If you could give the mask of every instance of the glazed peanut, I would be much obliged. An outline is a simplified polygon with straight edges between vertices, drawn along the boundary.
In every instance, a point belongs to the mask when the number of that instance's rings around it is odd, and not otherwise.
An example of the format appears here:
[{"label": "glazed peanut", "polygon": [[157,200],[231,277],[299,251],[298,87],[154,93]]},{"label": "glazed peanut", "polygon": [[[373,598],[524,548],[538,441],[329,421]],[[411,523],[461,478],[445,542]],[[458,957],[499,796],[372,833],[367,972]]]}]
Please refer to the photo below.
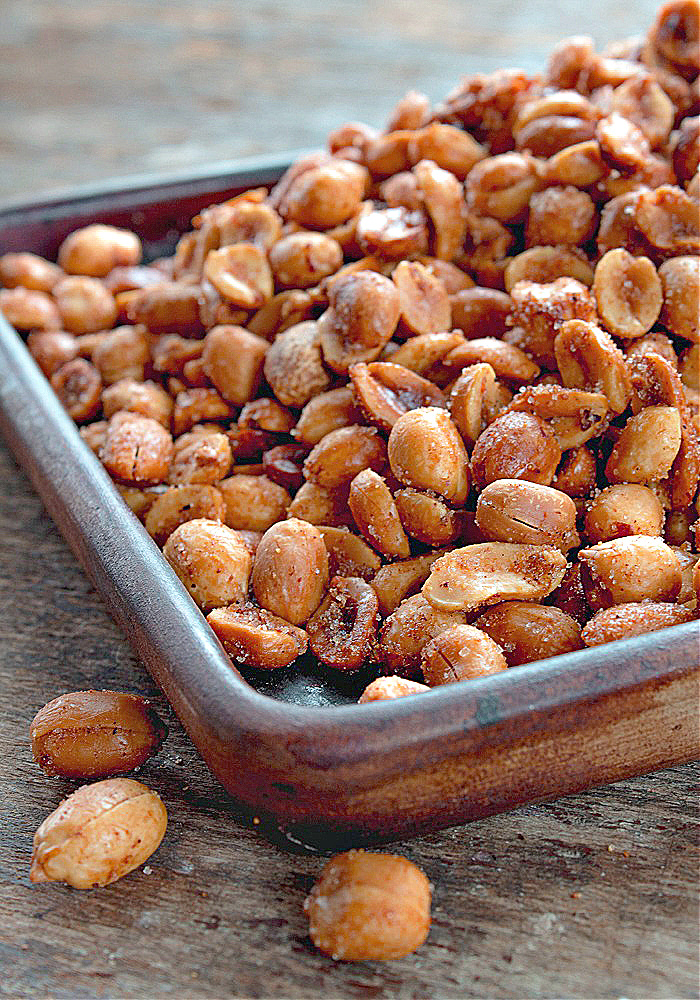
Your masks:
[{"label": "glazed peanut", "polygon": [[426,939],[430,925],[431,886],[424,874],[413,863],[394,855],[369,853],[364,851],[353,850],[333,858],[326,864],[318,881],[304,903],[304,909],[309,918],[309,931],[312,941],[320,950],[336,959],[347,961],[384,961],[400,958],[419,948]]},{"label": "glazed peanut", "polygon": [[528,413],[512,412],[498,417],[477,439],[471,457],[471,473],[477,489],[482,490],[489,484],[499,479],[523,479],[547,486],[552,480],[561,457],[561,451],[554,431],[536,415]]},{"label": "glazed peanut", "polygon": [[306,651],[308,640],[304,631],[266,610],[251,604],[236,604],[228,607],[217,608],[209,613],[207,619],[226,651],[235,662],[261,669],[274,669],[287,666]]},{"label": "glazed peanut", "polygon": [[215,326],[206,336],[202,355],[203,369],[223,398],[236,405],[244,404],[254,397],[262,379],[263,367],[269,344],[265,341],[241,327],[233,326]]},{"label": "glazed peanut", "polygon": [[58,263],[67,273],[75,275],[85,275],[97,278],[105,277],[113,268],[120,266],[129,266],[139,264],[142,254],[141,242],[138,236],[130,231],[101,224],[92,224],[70,234],[62,243],[58,252]]},{"label": "glazed peanut", "polygon": [[[139,235],[97,223],[67,236],[56,265],[29,253],[0,256],[0,308],[27,336],[28,348],[127,503],[169,555],[204,610],[220,612],[233,659],[264,667],[293,663],[307,637],[284,631],[306,623],[315,636],[308,662],[354,670],[375,660],[382,671],[419,676],[421,650],[444,628],[491,617],[515,635],[505,660],[524,662],[578,648],[578,629],[607,604],[652,602],[696,607],[700,446],[698,211],[697,0],[670,0],[648,34],[596,51],[592,39],[571,37],[555,48],[543,76],[515,70],[470,75],[434,108],[425,95],[410,91],[395,107],[385,132],[355,122],[333,131],[326,150],[299,157],[270,190],[259,187],[203,209],[179,238],[172,256],[141,266]],[[195,533],[177,556],[171,547],[185,529]],[[197,541],[198,523],[218,536]]]},{"label": "glazed peanut", "polygon": [[673,406],[649,406],[635,416],[630,417],[615,445],[606,465],[606,475],[611,482],[647,483],[661,479],[669,472],[678,453],[681,443],[681,421],[679,411]]},{"label": "glazed peanut", "polygon": [[597,265],[593,287],[599,315],[604,325],[611,333],[627,338],[637,337],[646,333],[658,317],[662,303],[662,293],[661,282],[652,261],[645,257],[634,257],[623,248],[608,251]]},{"label": "glazed peanut", "polygon": [[167,735],[167,729],[147,700],[138,696],[122,692],[90,690],[61,695],[44,706],[33,719],[30,728],[30,738],[35,761],[48,774],[81,781],[87,781],[130,772],[141,767],[149,757],[158,752]]},{"label": "glazed peanut", "polygon": [[550,546],[490,542],[476,544],[457,549],[440,558],[432,567],[430,576],[422,588],[423,595],[437,609],[443,611],[473,611],[484,605],[494,604],[504,600],[537,599],[548,596],[562,580],[567,561],[560,551]]},{"label": "glazed peanut", "polygon": [[354,670],[364,665],[376,641],[378,614],[378,603],[376,594],[370,585],[359,577],[336,577],[331,580],[328,593],[307,624],[310,648],[322,663],[340,670]]},{"label": "glazed peanut", "polygon": [[251,578],[252,589],[260,606],[295,625],[304,624],[319,606],[328,582],[328,558],[322,535],[316,527],[295,517],[274,525],[266,531],[256,551]]},{"label": "glazed peanut", "polygon": [[52,814],[47,817],[35,833],[30,875],[32,883],[63,882],[78,890],[105,886],[129,873],[146,861],[160,845],[166,830],[167,813],[158,795],[139,782],[124,778],[112,778],[76,789]]},{"label": "glazed peanut", "polygon": [[658,601],[672,601],[678,595],[681,585],[681,572],[679,563],[672,549],[660,539],[639,535],[631,535],[600,543],[579,552],[582,577],[588,602],[595,610],[614,605],[647,600]]},{"label": "glazed peanut", "polygon": [[595,646],[605,643],[637,636],[693,620],[695,616],[693,612],[677,604],[644,601],[640,603],[619,604],[613,607],[600,610],[590,620],[582,631],[581,637],[586,646]]},{"label": "glazed peanut", "polygon": [[396,676],[379,677],[371,682],[364,690],[357,703],[364,704],[379,701],[391,700],[398,698],[421,693],[430,690],[427,685]]},{"label": "glazed peanut", "polygon": [[469,475],[466,450],[457,430],[446,411],[435,407],[421,407],[404,414],[398,418],[391,431],[388,444],[388,456],[392,474],[405,485],[421,490],[431,490],[457,506],[464,503],[469,485]]},{"label": "glazed peanut", "polygon": [[190,520],[203,519],[214,521],[224,521],[226,517],[226,504],[221,492],[212,485],[189,485],[173,486],[153,499],[145,513],[144,525],[157,544],[162,547],[176,528]]},{"label": "glazed peanut", "polygon": [[424,678],[430,687],[476,678],[505,670],[507,665],[500,647],[486,634],[473,626],[464,624],[451,627],[427,643],[421,654],[421,665]]},{"label": "glazed peanut", "polygon": [[659,536],[663,533],[664,519],[664,512],[658,497],[646,486],[625,483],[608,487],[599,493],[588,505],[585,521],[585,533],[587,541],[591,544],[629,535],[640,535]]},{"label": "glazed peanut", "polygon": [[171,436],[157,420],[120,410],[108,421],[104,441],[98,454],[108,472],[121,483],[136,485],[148,485],[163,482],[167,477],[174,449]]},{"label": "glazed peanut", "polygon": [[566,552],[580,543],[576,527],[577,508],[569,496],[551,487],[515,479],[501,479],[493,482],[484,489],[478,499],[476,509],[476,523],[485,538],[492,541],[553,545]]},{"label": "glazed peanut", "polygon": [[509,667],[531,662],[581,649],[581,627],[573,617],[559,608],[525,601],[508,601],[493,606],[477,618],[474,623],[475,627],[490,636],[501,649]]},{"label": "glazed peanut", "polygon": [[395,501],[382,477],[370,469],[366,469],[356,475],[350,484],[348,503],[359,532],[381,553],[388,558],[407,558],[410,554],[409,543],[401,523]]},{"label": "glazed peanut", "polygon": [[172,532],[164,546],[163,553],[173,569],[198,605],[205,611],[245,600],[252,564],[252,558],[243,537],[237,532],[218,522],[200,518],[191,520],[181,525]]}]

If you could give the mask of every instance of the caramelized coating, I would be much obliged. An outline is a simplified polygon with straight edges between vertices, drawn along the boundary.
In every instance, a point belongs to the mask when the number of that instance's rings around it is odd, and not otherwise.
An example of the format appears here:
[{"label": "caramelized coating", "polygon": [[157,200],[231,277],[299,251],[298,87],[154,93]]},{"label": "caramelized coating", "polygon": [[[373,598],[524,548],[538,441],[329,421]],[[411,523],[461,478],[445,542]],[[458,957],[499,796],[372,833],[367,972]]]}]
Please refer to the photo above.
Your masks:
[{"label": "caramelized coating", "polygon": [[509,667],[515,666],[571,652],[582,647],[580,624],[572,617],[556,607],[523,601],[515,600],[498,604],[490,608],[475,620],[475,626],[490,636],[501,649]]},{"label": "caramelized coating", "polygon": [[421,656],[421,665],[424,678],[430,687],[486,676],[506,669],[507,665],[500,646],[482,631],[470,625],[464,624],[451,627],[434,638],[424,647]]}]

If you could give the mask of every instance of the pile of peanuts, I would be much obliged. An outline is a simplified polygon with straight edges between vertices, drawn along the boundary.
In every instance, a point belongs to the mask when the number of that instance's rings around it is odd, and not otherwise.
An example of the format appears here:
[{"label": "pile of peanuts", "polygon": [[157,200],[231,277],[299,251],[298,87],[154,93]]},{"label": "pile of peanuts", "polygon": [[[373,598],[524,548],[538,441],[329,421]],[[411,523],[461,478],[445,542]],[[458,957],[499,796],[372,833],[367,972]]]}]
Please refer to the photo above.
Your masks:
[{"label": "pile of peanuts", "polygon": [[569,37],[556,46],[542,75],[506,70],[468,77],[437,106],[413,91],[400,100],[383,132],[354,122],[332,132],[327,150],[299,158],[272,189],[256,188],[199,213],[171,256],[144,265],[136,233],[94,223],[67,236],[54,264],[24,252],[0,257],[0,309],[27,337],[29,349],[91,447],[205,615],[233,662],[261,669],[285,668],[309,650],[324,667],[348,672],[375,663],[378,676],[361,695],[360,702],[395,697],[696,619],[700,579],[697,493],[700,476],[698,4],[696,0],[671,0],[661,8],[647,36],[618,43],[599,55],[588,37]]}]

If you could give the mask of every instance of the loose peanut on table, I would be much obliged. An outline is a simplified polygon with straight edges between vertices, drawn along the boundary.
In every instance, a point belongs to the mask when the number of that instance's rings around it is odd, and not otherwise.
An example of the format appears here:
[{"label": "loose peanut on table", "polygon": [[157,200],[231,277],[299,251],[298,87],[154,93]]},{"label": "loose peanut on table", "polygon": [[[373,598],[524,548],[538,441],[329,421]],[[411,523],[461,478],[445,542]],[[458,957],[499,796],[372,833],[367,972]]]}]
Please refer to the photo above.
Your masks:
[{"label": "loose peanut on table", "polygon": [[383,961],[401,958],[419,948],[426,939],[430,926],[430,911],[432,888],[426,876],[411,862],[395,855],[370,853],[360,850],[352,850],[329,859],[304,904],[304,909],[309,919],[309,932],[312,941],[320,950],[334,958],[347,961]]},{"label": "loose peanut on table", "polygon": [[516,70],[471,75],[436,105],[413,91],[400,100],[382,131],[359,123],[342,124],[329,135],[328,149],[298,158],[271,189],[259,188],[200,211],[168,257],[153,262],[139,235],[95,220],[65,237],[55,262],[21,251],[0,256],[0,308],[18,330],[82,435],[203,611],[234,664],[266,669],[318,661],[325,669],[382,673],[361,701],[398,697],[449,662],[452,678],[478,672],[461,638],[478,630],[494,664],[511,666],[698,618],[700,461],[698,139],[697,0],[668,0],[643,39],[598,55],[591,40],[575,36],[557,44],[541,76]]},{"label": "loose peanut on table", "polygon": [[166,809],[158,795],[140,782],[125,778],[113,778],[80,787],[61,803],[57,809],[46,818],[35,833],[29,880],[35,883],[63,882],[78,890],[106,886],[143,864],[159,846],[165,833],[167,822]]},{"label": "loose peanut on table", "polygon": [[138,696],[122,692],[87,690],[62,695],[52,700],[37,713],[30,726],[30,739],[35,760],[47,774],[83,781],[124,773],[137,769],[152,755],[158,752],[167,734],[167,729],[147,700]]}]

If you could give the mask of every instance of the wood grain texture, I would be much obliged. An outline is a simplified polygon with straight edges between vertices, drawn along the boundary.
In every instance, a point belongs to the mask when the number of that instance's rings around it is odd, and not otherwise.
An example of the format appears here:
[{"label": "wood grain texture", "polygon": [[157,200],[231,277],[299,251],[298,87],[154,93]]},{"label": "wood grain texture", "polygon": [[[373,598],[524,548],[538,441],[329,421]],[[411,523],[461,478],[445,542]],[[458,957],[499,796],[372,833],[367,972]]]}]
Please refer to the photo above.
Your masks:
[{"label": "wood grain texture", "polygon": [[[419,954],[390,965],[341,966],[313,952],[300,904],[322,861],[261,837],[236,811],[209,773],[96,597],[11,457],[0,449],[0,747],[4,765],[0,785],[0,995],[11,997],[372,997],[697,997],[698,853],[697,767],[690,765],[399,844],[394,848],[423,867],[436,886],[432,934]],[[318,144],[329,128],[350,117],[381,124],[396,98],[413,85],[438,98],[465,72],[511,63],[537,69],[553,43],[565,32],[589,32],[601,44],[647,25],[657,4],[545,2],[475,4],[456,0],[306,3],[138,3],[133,0],[98,0],[88,6],[33,0],[0,2],[0,87],[1,194],[13,195],[140,170],[187,167],[220,158]],[[27,738],[29,720],[46,700],[64,691],[89,686],[123,688],[152,696],[172,730],[165,748],[141,776],[162,794],[171,816],[166,840],[147,868],[98,893],[81,893],[58,887],[30,887],[27,876],[32,832],[70,786],[44,777],[32,763]]]}]

